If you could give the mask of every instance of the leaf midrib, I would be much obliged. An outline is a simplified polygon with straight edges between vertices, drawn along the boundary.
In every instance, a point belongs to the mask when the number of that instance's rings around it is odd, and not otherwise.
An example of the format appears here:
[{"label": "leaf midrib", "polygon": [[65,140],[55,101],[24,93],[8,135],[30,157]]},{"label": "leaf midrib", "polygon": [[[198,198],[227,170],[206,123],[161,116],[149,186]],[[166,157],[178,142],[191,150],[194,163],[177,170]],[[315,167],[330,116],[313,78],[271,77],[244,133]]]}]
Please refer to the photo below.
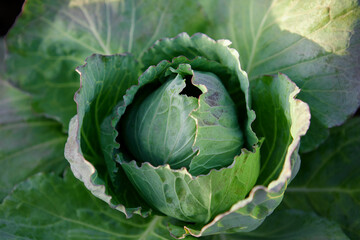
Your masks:
[{"label": "leaf midrib", "polygon": [[[250,55],[246,70],[249,76],[252,69],[252,63],[256,53],[258,40],[259,40],[265,23],[271,10],[275,4],[275,2],[278,0],[273,0],[273,1],[268,9],[264,15],[258,29],[253,42],[254,42],[252,46]],[[252,23],[250,23],[251,29],[253,29]],[[250,5],[251,7],[253,2],[254,2],[253,0],[250,4]],[[252,9],[249,9],[250,13],[252,13]],[[250,17],[250,21],[252,22],[252,17]]]}]

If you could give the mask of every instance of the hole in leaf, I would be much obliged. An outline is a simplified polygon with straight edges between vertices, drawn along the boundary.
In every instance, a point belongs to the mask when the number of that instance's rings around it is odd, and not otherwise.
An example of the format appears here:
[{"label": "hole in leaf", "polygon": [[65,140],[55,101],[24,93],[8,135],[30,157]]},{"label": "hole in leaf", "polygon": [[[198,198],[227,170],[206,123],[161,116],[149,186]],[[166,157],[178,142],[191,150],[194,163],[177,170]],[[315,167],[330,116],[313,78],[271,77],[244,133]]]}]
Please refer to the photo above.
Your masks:
[{"label": "hole in leaf", "polygon": [[199,97],[202,93],[202,91],[197,87],[193,85],[191,81],[192,77],[191,75],[187,75],[186,77],[185,75],[185,82],[186,86],[185,87],[180,93],[181,95],[185,95],[189,97],[192,97],[199,98]]}]

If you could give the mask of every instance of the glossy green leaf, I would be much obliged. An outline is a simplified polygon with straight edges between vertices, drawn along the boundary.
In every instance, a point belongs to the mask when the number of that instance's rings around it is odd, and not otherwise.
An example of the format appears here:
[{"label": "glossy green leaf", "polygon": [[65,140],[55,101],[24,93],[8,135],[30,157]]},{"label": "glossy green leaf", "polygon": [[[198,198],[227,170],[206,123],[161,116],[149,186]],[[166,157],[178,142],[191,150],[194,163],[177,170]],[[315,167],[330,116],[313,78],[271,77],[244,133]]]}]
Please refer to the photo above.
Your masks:
[{"label": "glossy green leaf", "polygon": [[[300,161],[298,151],[300,136],[304,135],[309,127],[310,114],[308,105],[294,97],[301,91],[285,76],[280,74],[279,76],[269,76],[255,80],[251,93],[261,95],[263,98],[252,101],[255,111],[266,116],[267,113],[275,114],[280,121],[271,121],[271,126],[267,125],[268,118],[262,118],[262,120],[255,120],[254,127],[259,129],[259,135],[265,138],[264,143],[265,151],[262,145],[260,153],[261,159],[260,167],[264,171],[256,183],[260,185],[254,187],[245,199],[241,200],[234,205],[227,211],[219,215],[213,220],[204,226],[194,225],[184,227],[177,223],[170,225],[172,234],[179,237],[182,237],[190,234],[197,237],[222,233],[249,232],[258,227],[264,220],[280,203],[288,183],[296,174],[298,170]],[[280,132],[288,132],[291,134],[280,133],[285,135],[276,141],[276,147],[272,148],[274,136],[279,133],[273,130],[279,129]],[[266,163],[268,161],[273,161],[269,167]],[[285,131],[284,122],[288,129]],[[266,89],[267,93],[263,93]]]},{"label": "glossy green leaf", "polygon": [[198,106],[196,97],[188,97],[179,93],[185,88],[185,80],[179,73],[169,79],[157,89],[144,99],[140,104],[133,107],[127,112],[128,116],[123,127],[125,136],[125,144],[138,162],[148,162],[155,166],[168,164],[174,169],[178,169],[182,167],[188,167],[196,152],[191,148],[195,140],[196,127],[195,120],[190,117],[190,113]]},{"label": "glossy green leaf", "polygon": [[78,68],[81,78],[82,87],[77,94],[75,99],[78,105],[78,114],[72,119],[69,131],[69,136],[65,151],[65,156],[70,163],[73,171],[76,177],[83,181],[88,189],[94,192],[95,195],[107,202],[112,206],[130,216],[135,212],[146,215],[149,213],[149,209],[133,188],[120,167],[119,169],[113,160],[114,153],[114,149],[120,146],[115,140],[117,133],[115,130],[115,125],[119,118],[116,107],[123,102],[123,97],[130,86],[137,83],[137,78],[139,74],[139,65],[130,54],[120,55],[104,56],[95,54],[88,58],[85,65]]},{"label": "glossy green leaf", "polygon": [[82,183],[72,176],[71,173],[67,173],[63,179],[53,175],[39,174],[18,185],[15,189],[12,194],[8,196],[0,206],[0,235],[1,239],[11,239],[66,240],[100,239],[105,240],[115,240],[122,239],[126,240],[135,239],[144,240],[173,239],[170,235],[166,227],[165,217],[156,216],[149,218],[143,218],[139,216],[127,220],[123,214],[109,207],[103,202],[95,197],[84,187]]},{"label": "glossy green leaf", "polygon": [[192,81],[194,85],[202,89],[203,93],[198,98],[199,107],[190,114],[196,120],[197,130],[193,150],[198,150],[198,154],[192,159],[189,172],[194,176],[201,174],[206,174],[212,169],[219,169],[228,166],[234,161],[234,157],[239,154],[244,143],[243,133],[239,125],[238,114],[236,110],[236,106],[219,78],[215,75],[211,73],[194,71],[194,75]]},{"label": "glossy green leaf", "polygon": [[119,161],[131,181],[136,188],[142,195],[145,200],[156,209],[169,216],[189,222],[194,222],[199,224],[189,224],[184,222],[178,223],[182,226],[202,227],[216,216],[221,213],[229,209],[240,200],[244,198],[254,185],[257,178],[260,166],[259,165],[260,156],[258,147],[255,153],[244,150],[240,156],[236,157],[233,163],[229,167],[218,170],[212,170],[208,175],[193,176],[184,168],[177,170],[172,170],[169,165],[154,167],[148,163],[144,163],[139,167],[134,160],[128,163],[121,159]]},{"label": "glossy green leaf", "polygon": [[322,124],[310,128],[309,137],[316,136],[316,138],[307,140],[302,149],[306,151],[312,150],[327,138],[326,127],[332,127],[343,123],[349,115],[355,112],[360,103],[359,59],[359,27],[360,9],[357,0],[304,0],[300,1],[282,0],[248,0],[240,1],[202,0],[201,3],[211,23],[208,33],[211,37],[231,39],[234,48],[239,51],[242,68],[248,73],[250,81],[257,79],[260,75],[269,74],[286,73],[302,90],[298,97],[309,104],[313,119]]},{"label": "glossy green leaf", "polygon": [[321,239],[332,240],[348,240],[349,238],[345,235],[337,224],[326,219],[320,217],[313,213],[309,213],[296,210],[287,210],[283,211],[278,211],[269,216],[259,228],[249,233],[238,234],[220,235],[204,238],[204,240],[305,240],[303,239],[312,240],[317,240]]},{"label": "glossy green leaf", "polygon": [[353,239],[360,238],[360,223],[359,219],[360,213],[360,163],[359,159],[360,145],[360,118],[357,117],[348,121],[345,125],[331,129],[330,137],[315,151],[302,155],[302,165],[299,174],[295,179],[288,189],[286,193],[285,203],[287,207],[314,211],[318,214],[328,218],[339,223],[345,232]]},{"label": "glossy green leaf", "polygon": [[55,121],[38,116],[32,113],[31,108],[28,104],[30,100],[30,96],[12,86],[7,82],[0,80],[0,161],[1,165],[0,176],[0,200],[10,192],[14,185],[34,174],[41,171],[61,173],[67,164],[63,154],[63,150],[66,139],[66,135],[61,132],[61,125]]},{"label": "glossy green leaf", "polygon": [[[76,66],[81,65],[86,57],[94,53],[111,54],[130,52],[139,56],[159,38],[173,36],[184,31],[192,34],[203,29],[205,22],[203,15],[199,13],[199,8],[196,2],[189,0],[182,1],[152,0],[143,1],[137,0],[92,1],[78,0],[30,0],[26,3],[22,14],[15,26],[9,33],[7,37],[7,43],[9,54],[6,63],[8,77],[23,89],[32,93],[34,97],[33,105],[38,112],[46,113],[61,121],[66,129],[71,117],[76,114],[76,108],[73,102],[73,96],[79,85],[79,79],[77,74],[74,70]],[[45,86],[48,91],[43,91]]]},{"label": "glossy green leaf", "polygon": [[[305,131],[309,125],[310,116],[306,104],[302,103],[298,100],[294,101],[288,101],[293,98],[298,94],[299,90],[294,83],[283,74],[277,76],[267,76],[254,80],[252,86],[251,91],[253,99],[252,105],[254,110],[256,111],[257,117],[253,125],[255,131],[259,137],[264,137],[265,139],[261,152],[261,168],[259,177],[257,183],[266,186],[272,181],[278,178],[281,173],[284,169],[285,157],[288,151],[289,146],[294,139],[295,134],[293,132],[292,125],[297,124],[305,126]],[[294,157],[292,165],[294,171],[292,174],[293,178],[296,174],[301,160]],[[300,110],[297,105],[303,104],[302,109],[303,112],[296,112]],[[296,114],[298,119],[294,119]],[[295,150],[295,155],[297,154],[297,150]]]}]

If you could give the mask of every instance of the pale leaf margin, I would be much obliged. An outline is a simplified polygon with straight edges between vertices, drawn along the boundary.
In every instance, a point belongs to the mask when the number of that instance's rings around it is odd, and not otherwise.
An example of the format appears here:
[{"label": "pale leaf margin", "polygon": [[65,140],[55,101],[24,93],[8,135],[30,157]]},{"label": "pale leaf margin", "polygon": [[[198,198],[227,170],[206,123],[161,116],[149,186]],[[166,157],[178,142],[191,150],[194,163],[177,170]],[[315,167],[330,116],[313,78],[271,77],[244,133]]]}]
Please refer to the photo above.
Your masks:
[{"label": "pale leaf margin", "polygon": [[[89,162],[85,159],[81,153],[80,144],[77,139],[78,139],[79,127],[78,115],[75,115],[71,120],[69,126],[69,135],[65,146],[65,150],[64,154],[66,159],[69,161],[71,169],[73,173],[76,178],[83,182],[87,189],[91,191],[92,194],[107,203],[113,208],[125,214],[128,219],[133,215],[127,211],[124,205],[120,204],[115,206],[111,202],[112,196],[106,194],[106,189],[105,185],[98,185],[94,184],[91,178],[96,171],[95,167]],[[136,210],[132,212],[134,213],[140,214],[141,206]]]},{"label": "pale leaf margin", "polygon": [[297,155],[297,151],[299,147],[300,143],[300,138],[305,135],[310,125],[310,118],[311,118],[309,106],[304,102],[298,99],[296,99],[296,95],[301,91],[291,80],[287,78],[294,86],[294,90],[289,96],[290,108],[291,126],[290,130],[293,140],[289,146],[286,154],[283,169],[280,174],[278,178],[270,183],[267,187],[259,185],[254,187],[250,192],[248,197],[238,202],[231,207],[229,211],[226,212],[215,217],[211,222],[206,225],[197,233],[193,232],[193,230],[185,226],[183,227],[186,233],[177,239],[183,239],[189,234],[195,237],[201,237],[205,231],[213,226],[224,217],[245,207],[254,200],[255,194],[259,191],[263,191],[269,193],[276,193],[281,191],[285,191],[287,185],[290,180],[296,175],[297,171],[292,171],[293,167],[292,162],[293,155]]}]

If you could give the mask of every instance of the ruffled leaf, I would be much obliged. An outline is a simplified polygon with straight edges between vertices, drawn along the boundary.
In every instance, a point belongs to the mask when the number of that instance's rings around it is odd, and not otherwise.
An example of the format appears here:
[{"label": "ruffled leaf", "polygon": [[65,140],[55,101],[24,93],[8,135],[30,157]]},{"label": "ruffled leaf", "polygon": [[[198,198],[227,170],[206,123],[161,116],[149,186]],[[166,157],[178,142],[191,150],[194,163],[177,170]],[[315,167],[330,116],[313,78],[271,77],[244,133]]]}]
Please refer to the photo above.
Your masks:
[{"label": "ruffled leaf", "polygon": [[[256,80],[251,90],[253,97],[253,106],[255,111],[259,113],[263,117],[255,119],[254,128],[259,135],[266,138],[260,151],[261,159],[261,172],[256,186],[252,189],[247,198],[240,200],[227,211],[217,216],[209,223],[202,227],[196,226],[182,226],[178,223],[171,226],[172,234],[179,238],[184,237],[189,234],[197,237],[221,233],[250,232],[259,226],[264,220],[280,203],[287,185],[296,174],[298,170],[300,162],[298,151],[300,139],[306,132],[310,123],[310,113],[308,105],[294,97],[300,92],[299,88],[284,75],[280,74],[279,76],[267,76]],[[276,147],[270,152],[274,137],[279,131],[289,137],[277,137]],[[278,119],[283,121],[268,121],[267,115]],[[270,165],[266,164],[267,158],[272,161]]]},{"label": "ruffled leaf", "polygon": [[115,140],[117,133],[114,126],[119,118],[115,107],[123,101],[123,97],[126,92],[132,85],[137,83],[137,78],[139,74],[139,68],[137,63],[131,55],[117,55],[109,56],[93,55],[87,59],[85,66],[78,68],[81,78],[82,85],[76,97],[76,101],[78,105],[78,114],[71,121],[68,141],[65,150],[65,156],[70,163],[75,176],[85,183],[85,186],[97,196],[107,202],[113,207],[123,212],[130,217],[135,212],[144,215],[149,214],[149,209],[133,188],[120,167],[119,169],[113,160],[114,151],[119,145]]},{"label": "ruffled leaf", "polygon": [[[284,165],[286,161],[285,156],[290,145],[296,137],[296,132],[291,131],[297,131],[303,127],[306,131],[310,116],[306,110],[307,105],[303,103],[298,108],[293,99],[299,92],[299,90],[294,83],[283,74],[276,76],[265,76],[259,79],[253,81],[252,90],[253,102],[253,106],[257,114],[257,117],[254,123],[254,129],[259,137],[264,137],[265,139],[261,153],[261,169],[259,178],[257,183],[266,186],[272,181],[278,178],[282,171],[284,171]],[[292,165],[295,169],[292,175],[294,177],[299,167],[300,162],[295,161]]]}]

